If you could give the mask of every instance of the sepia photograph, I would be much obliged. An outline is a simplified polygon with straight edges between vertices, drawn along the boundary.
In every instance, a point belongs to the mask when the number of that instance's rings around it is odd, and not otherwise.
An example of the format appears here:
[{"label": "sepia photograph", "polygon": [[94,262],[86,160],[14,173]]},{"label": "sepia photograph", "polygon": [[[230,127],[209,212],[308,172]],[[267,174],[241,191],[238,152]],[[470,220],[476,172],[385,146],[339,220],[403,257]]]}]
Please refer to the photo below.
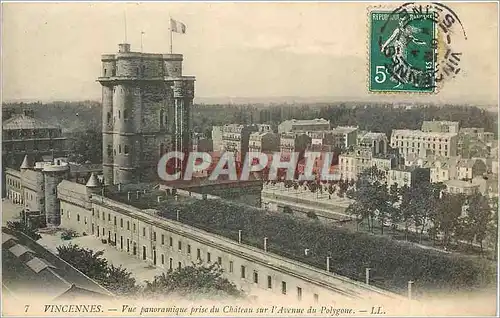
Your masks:
[{"label": "sepia photograph", "polygon": [[369,317],[498,316],[498,212],[499,2],[487,2],[235,1],[55,2],[1,1],[2,200],[1,315],[7,317],[223,317]]}]

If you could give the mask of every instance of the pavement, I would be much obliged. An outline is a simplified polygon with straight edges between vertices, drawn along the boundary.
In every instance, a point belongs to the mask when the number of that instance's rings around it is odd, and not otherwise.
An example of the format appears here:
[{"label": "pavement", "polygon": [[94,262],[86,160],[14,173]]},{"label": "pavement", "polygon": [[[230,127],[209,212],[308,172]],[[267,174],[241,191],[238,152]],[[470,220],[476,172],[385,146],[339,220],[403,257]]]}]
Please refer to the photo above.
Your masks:
[{"label": "pavement", "polygon": [[8,221],[16,221],[20,220],[20,213],[23,209],[23,206],[12,203],[9,199],[3,197],[2,202],[2,226],[6,226]]},{"label": "pavement", "polygon": [[125,251],[120,251],[113,247],[107,244],[103,244],[100,240],[93,236],[87,236],[77,237],[70,240],[61,240],[60,235],[61,231],[53,233],[39,233],[43,237],[37,242],[57,255],[57,247],[63,245],[65,246],[71,244],[77,245],[81,247],[90,249],[95,252],[103,250],[103,256],[108,262],[108,264],[112,264],[117,267],[121,266],[129,271],[136,280],[136,283],[143,284],[145,280],[153,280],[155,275],[159,275],[166,271],[165,269],[151,265],[142,260],[133,256]]},{"label": "pavement", "polygon": [[[138,284],[143,284],[145,280],[152,280],[156,276],[166,271],[166,269],[155,267],[124,251],[120,251],[113,247],[107,244],[103,244],[100,240],[92,236],[87,236],[77,237],[70,240],[61,240],[60,235],[63,229],[55,229],[45,230],[43,229],[38,232],[43,237],[36,242],[38,243],[57,255],[57,247],[62,245],[75,244],[85,248],[89,248],[96,252],[102,250],[104,251],[103,257],[111,264],[115,266],[121,266],[131,272],[133,276]],[[20,220],[19,214],[24,207],[14,204],[7,199],[2,199],[2,225],[6,227],[7,221]]]}]

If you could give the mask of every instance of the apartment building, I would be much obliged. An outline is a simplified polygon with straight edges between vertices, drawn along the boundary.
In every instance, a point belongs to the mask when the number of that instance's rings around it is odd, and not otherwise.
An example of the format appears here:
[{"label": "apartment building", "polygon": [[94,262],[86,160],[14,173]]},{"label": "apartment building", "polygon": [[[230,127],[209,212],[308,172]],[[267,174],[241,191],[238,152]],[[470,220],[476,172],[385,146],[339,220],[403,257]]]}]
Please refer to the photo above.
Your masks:
[{"label": "apartment building", "polygon": [[336,126],[338,127],[332,129],[333,134],[343,141],[343,143],[342,148],[346,149],[350,147],[354,146],[357,144],[357,140],[358,132],[359,131],[358,127],[346,126]]},{"label": "apartment building", "polygon": [[413,187],[420,183],[425,182],[430,182],[430,170],[431,169],[427,168],[401,166],[390,170],[389,169],[387,181],[389,187],[395,184],[399,187],[407,186],[409,187]]},{"label": "apartment building", "polygon": [[434,120],[430,121],[424,121],[421,127],[421,131],[425,132],[446,133],[453,133],[458,134],[459,130],[459,122],[447,121],[437,121]]},{"label": "apartment building", "polygon": [[271,131],[265,132],[254,132],[250,134],[249,141],[249,152],[269,153],[273,152],[277,152],[279,149],[279,136]]},{"label": "apartment building", "polygon": [[437,155],[445,157],[457,156],[457,142],[458,138],[456,133],[446,132],[427,132],[416,130],[405,130],[393,130],[391,137],[391,145],[393,148],[397,148],[404,157],[412,155],[416,155],[420,157],[425,157],[431,155]]}]

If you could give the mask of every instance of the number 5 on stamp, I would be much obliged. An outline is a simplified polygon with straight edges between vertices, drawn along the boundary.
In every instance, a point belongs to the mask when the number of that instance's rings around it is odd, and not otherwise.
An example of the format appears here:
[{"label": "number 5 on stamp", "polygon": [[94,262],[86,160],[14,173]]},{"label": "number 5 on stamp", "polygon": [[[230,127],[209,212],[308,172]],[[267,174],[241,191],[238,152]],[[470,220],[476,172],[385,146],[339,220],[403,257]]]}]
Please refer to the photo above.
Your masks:
[{"label": "number 5 on stamp", "polygon": [[369,42],[369,90],[373,92],[435,92],[436,54],[435,26],[432,14],[421,14],[384,11],[370,11],[369,16],[370,37]]}]

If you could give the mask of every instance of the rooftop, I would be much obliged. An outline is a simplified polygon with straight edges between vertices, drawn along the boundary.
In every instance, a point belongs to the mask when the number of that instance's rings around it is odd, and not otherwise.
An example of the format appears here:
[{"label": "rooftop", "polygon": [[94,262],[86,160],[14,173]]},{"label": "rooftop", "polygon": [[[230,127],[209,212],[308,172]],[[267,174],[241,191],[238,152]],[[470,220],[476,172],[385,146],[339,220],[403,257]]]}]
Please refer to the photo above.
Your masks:
[{"label": "rooftop", "polygon": [[455,136],[458,134],[456,133],[436,132],[426,132],[419,130],[399,129],[394,129],[396,130],[392,130],[392,135],[390,136],[401,135],[411,136],[420,137],[429,137],[433,136],[440,137],[450,137]]},{"label": "rooftop", "polygon": [[61,298],[77,289],[88,295],[101,299],[114,296],[110,292],[66,262],[23,234],[11,230],[6,228],[2,228],[2,283],[9,291],[13,296],[34,296],[41,297],[49,301]]},{"label": "rooftop", "polygon": [[22,129],[26,130],[33,129],[60,129],[53,125],[47,123],[35,118],[27,116],[23,114],[19,115],[10,118],[3,122],[2,127],[3,130],[18,130]]},{"label": "rooftop", "polygon": [[296,125],[301,125],[320,124],[330,124],[330,121],[327,120],[322,118],[314,118],[316,119],[306,120],[299,120],[293,119],[282,122],[282,124],[288,124],[290,123]]},{"label": "rooftop", "polygon": [[443,182],[448,186],[451,186],[461,188],[471,188],[479,186],[477,185],[467,181],[459,180],[447,180]]}]

